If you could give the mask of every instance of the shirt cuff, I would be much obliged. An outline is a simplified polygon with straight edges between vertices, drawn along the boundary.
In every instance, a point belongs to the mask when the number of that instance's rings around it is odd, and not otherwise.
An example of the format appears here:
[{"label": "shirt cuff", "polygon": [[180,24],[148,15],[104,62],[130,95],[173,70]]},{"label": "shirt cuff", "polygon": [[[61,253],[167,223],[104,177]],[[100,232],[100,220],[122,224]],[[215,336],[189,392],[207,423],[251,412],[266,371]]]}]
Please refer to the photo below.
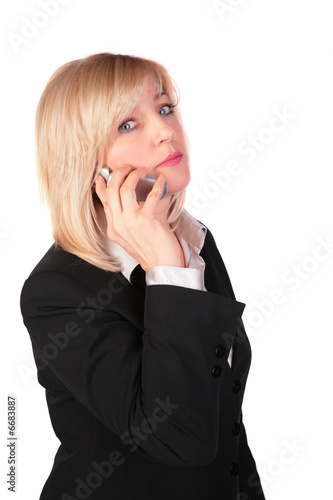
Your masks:
[{"label": "shirt cuff", "polygon": [[204,284],[204,269],[184,268],[173,266],[164,266],[156,266],[146,270],[146,286],[150,285],[165,284],[190,288],[203,291],[207,291]]}]

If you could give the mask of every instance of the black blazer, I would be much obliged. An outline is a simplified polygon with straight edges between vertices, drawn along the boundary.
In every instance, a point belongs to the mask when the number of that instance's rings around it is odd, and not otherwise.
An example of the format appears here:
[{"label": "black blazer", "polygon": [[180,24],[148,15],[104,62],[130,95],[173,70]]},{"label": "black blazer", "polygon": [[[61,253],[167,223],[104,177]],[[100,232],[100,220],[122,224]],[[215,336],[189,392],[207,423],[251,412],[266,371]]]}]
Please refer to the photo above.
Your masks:
[{"label": "black blazer", "polygon": [[[43,500],[71,500],[75,499],[108,500],[233,500],[264,499],[254,459],[249,448],[242,419],[241,406],[251,358],[251,351],[241,318],[245,304],[236,301],[227,272],[212,235],[208,229],[201,255],[206,263],[205,280],[206,292],[172,285],[154,285],[138,290],[119,273],[105,271],[60,248],[51,247],[26,280],[21,293],[21,309],[24,321],[30,335],[40,384],[46,389],[46,397],[53,428],[61,443],[55,458],[54,465],[41,494]],[[227,362],[228,352],[233,343],[232,369]]]}]

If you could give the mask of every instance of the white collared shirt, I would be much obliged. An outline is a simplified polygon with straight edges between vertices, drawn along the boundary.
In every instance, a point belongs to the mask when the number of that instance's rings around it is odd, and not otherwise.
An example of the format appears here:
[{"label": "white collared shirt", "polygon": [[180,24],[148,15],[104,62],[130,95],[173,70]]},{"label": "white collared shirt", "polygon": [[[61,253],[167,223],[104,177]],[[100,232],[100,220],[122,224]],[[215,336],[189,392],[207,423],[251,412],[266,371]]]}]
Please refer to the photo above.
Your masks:
[{"label": "white collared shirt", "polygon": [[[146,270],[145,274],[147,286],[153,285],[164,284],[185,287],[203,291],[207,291],[204,282],[204,278],[205,262],[199,254],[204,244],[207,228],[193,217],[184,208],[180,216],[180,220],[175,232],[183,250],[186,268],[166,265],[156,266]],[[125,249],[115,242],[108,239],[106,243],[108,254],[114,257],[118,257],[122,267],[121,271],[125,278],[130,282],[131,273],[139,263],[136,259],[127,253]],[[228,362],[231,367],[232,353],[232,348],[229,353]]]}]

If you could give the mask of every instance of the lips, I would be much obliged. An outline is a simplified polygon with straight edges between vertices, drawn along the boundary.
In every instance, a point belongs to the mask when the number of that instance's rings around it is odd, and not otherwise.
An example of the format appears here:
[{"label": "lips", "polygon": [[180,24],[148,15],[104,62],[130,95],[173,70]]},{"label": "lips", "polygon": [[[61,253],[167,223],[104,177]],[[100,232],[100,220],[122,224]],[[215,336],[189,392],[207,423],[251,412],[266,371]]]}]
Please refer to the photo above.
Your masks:
[{"label": "lips", "polygon": [[178,164],[181,160],[183,156],[184,155],[180,152],[175,152],[167,157],[164,161],[155,167],[155,168],[160,167],[165,167],[174,166]]}]

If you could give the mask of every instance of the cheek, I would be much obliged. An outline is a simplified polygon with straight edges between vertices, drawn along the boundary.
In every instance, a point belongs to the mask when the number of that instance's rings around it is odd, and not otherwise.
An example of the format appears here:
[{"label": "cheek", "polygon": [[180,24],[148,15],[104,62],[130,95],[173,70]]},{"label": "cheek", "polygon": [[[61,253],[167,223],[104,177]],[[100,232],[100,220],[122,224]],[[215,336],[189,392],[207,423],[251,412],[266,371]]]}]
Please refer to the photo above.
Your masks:
[{"label": "cheek", "polygon": [[133,141],[132,143],[124,145],[116,145],[118,146],[107,153],[106,158],[106,162],[110,168],[115,169],[122,167],[128,164],[136,164],[140,158],[141,154],[141,150],[140,146]]},{"label": "cheek", "polygon": [[188,152],[188,146],[187,142],[188,140],[186,135],[185,132],[180,124],[178,124],[177,129],[177,135],[180,140],[183,144],[186,152]]}]

